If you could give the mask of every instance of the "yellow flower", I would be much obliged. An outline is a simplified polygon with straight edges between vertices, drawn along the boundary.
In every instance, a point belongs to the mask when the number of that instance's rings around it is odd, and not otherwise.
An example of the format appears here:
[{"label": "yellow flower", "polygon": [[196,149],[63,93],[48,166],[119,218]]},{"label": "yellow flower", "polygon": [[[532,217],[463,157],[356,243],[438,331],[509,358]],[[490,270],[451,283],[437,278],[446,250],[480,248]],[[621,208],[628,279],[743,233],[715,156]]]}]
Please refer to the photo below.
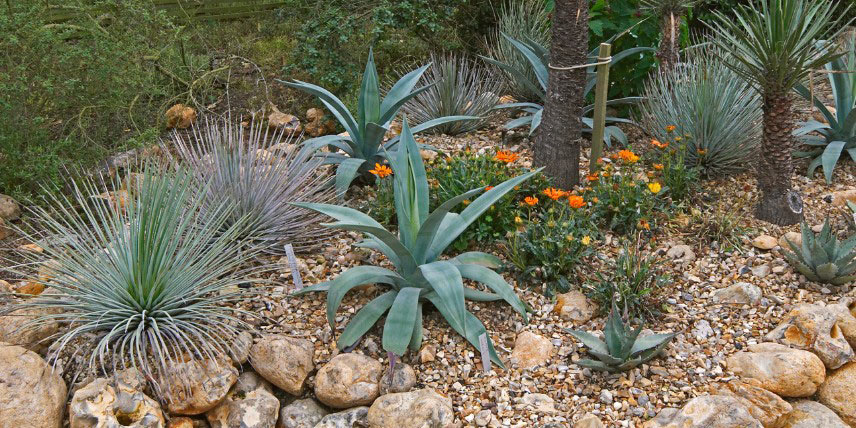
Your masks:
[{"label": "yellow flower", "polygon": [[571,234],[569,234],[565,236],[566,241],[571,242],[574,240],[574,236]]},{"label": "yellow flower", "polygon": [[515,224],[521,224],[523,223],[523,219],[521,217],[517,216],[514,219]]},{"label": "yellow flower", "polygon": [[591,240],[590,236],[586,235],[581,239],[581,243],[586,246],[587,246],[590,244]]},{"label": "yellow flower", "polygon": [[654,194],[656,194],[660,192],[661,190],[661,186],[659,183],[655,182],[653,183],[649,183],[648,186],[649,190]]},{"label": "yellow flower", "polygon": [[388,167],[387,166],[376,163],[375,168],[375,169],[368,171],[371,173],[375,175],[380,178],[384,178],[387,176],[392,175],[392,170]]},{"label": "yellow flower", "polygon": [[556,225],[555,221],[551,220],[549,222],[548,220],[547,226],[551,228],[555,227]]}]

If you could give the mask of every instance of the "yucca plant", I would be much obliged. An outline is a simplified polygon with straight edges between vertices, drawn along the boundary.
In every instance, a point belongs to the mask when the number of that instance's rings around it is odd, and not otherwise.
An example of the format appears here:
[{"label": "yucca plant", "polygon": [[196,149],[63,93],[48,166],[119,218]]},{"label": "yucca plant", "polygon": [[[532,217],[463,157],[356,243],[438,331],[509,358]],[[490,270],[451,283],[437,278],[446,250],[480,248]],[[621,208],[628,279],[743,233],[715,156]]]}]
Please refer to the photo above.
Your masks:
[{"label": "yucca plant", "polygon": [[802,243],[798,246],[788,239],[788,245],[791,251],[784,250],[784,256],[793,267],[811,281],[841,285],[856,280],[856,233],[840,243],[832,230],[827,218],[820,233],[816,237],[807,224],[803,222],[801,226]]},{"label": "yucca plant", "polygon": [[315,157],[311,148],[299,146],[281,131],[272,131],[262,123],[252,122],[247,128],[228,120],[194,127],[188,138],[184,133],[175,132],[172,139],[177,153],[174,159],[177,163],[188,167],[195,179],[195,185],[206,189],[205,197],[199,206],[204,215],[219,210],[224,203],[233,207],[220,228],[225,231],[240,221],[244,226],[240,234],[241,242],[267,252],[281,253],[289,242],[296,248],[304,250],[318,245],[324,233],[320,223],[323,216],[314,211],[294,206],[291,202],[329,202],[335,199],[332,181],[321,158]]},{"label": "yucca plant", "polygon": [[550,13],[543,0],[510,0],[501,4],[497,20],[496,29],[489,37],[486,44],[488,48],[488,56],[519,71],[522,76],[502,69],[506,87],[514,98],[522,102],[543,102],[536,75],[526,58],[504,35],[508,36],[516,40],[531,40],[542,46],[547,46],[550,41],[550,33],[551,21]]},{"label": "yucca plant", "polygon": [[420,82],[431,88],[409,100],[402,109],[406,116],[418,123],[424,123],[434,119],[451,116],[470,116],[481,117],[477,120],[459,121],[449,122],[432,127],[431,132],[452,135],[457,135],[475,130],[484,126],[496,112],[494,108],[498,102],[498,94],[502,88],[502,82],[494,72],[464,56],[449,54],[438,56],[431,54],[431,66]]},{"label": "yucca plant", "polygon": [[[533,171],[506,181],[486,191],[480,187],[448,200],[429,213],[429,188],[423,163],[406,118],[403,124],[401,144],[389,157],[392,167],[395,206],[399,229],[397,237],[369,216],[353,209],[336,205],[303,203],[297,205],[318,211],[338,220],[326,226],[336,229],[361,232],[368,237],[360,246],[381,251],[394,265],[396,271],[376,266],[361,266],[349,269],[331,281],[304,288],[300,293],[327,291],[327,319],[334,331],[336,313],[346,293],[358,286],[373,283],[388,285],[391,289],[370,302],[357,312],[338,339],[337,346],[341,349],[352,345],[377,322],[382,315],[387,314],[383,331],[382,346],[387,351],[400,356],[408,349],[417,350],[421,347],[423,305],[428,302],[437,308],[451,326],[475,347],[479,347],[479,336],[487,332],[482,323],[466,309],[465,300],[482,301],[504,300],[527,321],[526,308],[513,289],[494,269],[499,267],[501,261],[495,256],[479,252],[468,252],[446,260],[438,260],[442,253],[463,231],[505,194],[538,172]],[[485,284],[490,292],[464,286],[464,278]],[[464,200],[470,200],[483,191],[460,214],[449,211]],[[492,343],[488,337],[489,354],[493,362],[502,366]]]},{"label": "yucca plant", "polygon": [[[549,51],[545,46],[533,40],[518,41],[503,33],[503,37],[527,59],[529,68],[533,70],[537,78],[537,85],[527,80],[524,71],[510,64],[504,63],[492,58],[481,57],[486,61],[496,66],[517,78],[519,82],[537,93],[541,103],[546,100],[548,77]],[[532,102],[519,102],[500,105],[496,108],[503,109],[513,109],[523,111],[524,115],[505,124],[505,129],[511,129],[528,126],[530,130],[529,135],[533,134],[540,124],[544,108],[542,104]],[[613,138],[626,146],[628,138],[618,126],[607,126],[604,131],[604,142],[610,147]],[[646,47],[638,47],[625,50],[612,56],[612,63],[614,64],[631,55],[654,50]],[[583,106],[583,132],[591,134],[593,130],[593,119],[585,116],[594,110],[594,105]],[[587,96],[596,84],[596,75],[595,66],[587,67],[587,81],[583,95]],[[606,105],[614,105],[635,103],[640,101],[641,97],[627,97],[608,101]],[[606,117],[606,123],[634,123],[630,120],[613,117]],[[590,52],[588,56],[591,63],[597,62],[597,50]],[[614,40],[619,34],[609,40]]]},{"label": "yucca plant", "polygon": [[[219,210],[201,211],[205,189],[200,189],[191,174],[148,164],[127,188],[134,188],[121,204],[91,198],[106,190],[92,178],[74,182],[68,194],[52,193],[43,206],[33,207],[30,218],[39,234],[20,230],[24,237],[43,249],[43,253],[21,252],[28,265],[38,265],[49,261],[52,274],[38,278],[50,291],[7,308],[37,308],[43,315],[21,328],[31,328],[49,319],[68,324],[68,328],[59,333],[53,346],[56,352],[78,341],[95,341],[88,364],[109,373],[121,368],[135,367],[152,380],[156,391],[162,391],[163,383],[183,382],[170,374],[170,367],[188,357],[211,358],[227,355],[237,333],[248,327],[237,306],[252,293],[240,288],[253,282],[265,267],[243,268],[244,264],[258,253],[251,251],[239,251],[235,241],[242,225],[237,223],[224,233],[220,230],[231,212],[226,204]],[[112,187],[119,188],[123,183],[119,178],[112,180]],[[13,271],[24,274],[24,269],[13,267]]]},{"label": "yucca plant", "polygon": [[625,325],[614,302],[603,331],[605,343],[593,335],[583,331],[566,329],[567,332],[580,341],[588,348],[587,352],[598,360],[582,359],[575,364],[595,370],[615,373],[627,371],[644,363],[661,354],[666,347],[674,337],[676,333],[660,334],[654,334],[638,337],[642,329],[641,323],[635,330],[629,331]]},{"label": "yucca plant", "polygon": [[761,94],[763,102],[763,134],[757,176],[761,196],[756,214],[758,219],[781,225],[795,224],[803,217],[802,197],[791,186],[793,171],[792,157],[794,121],[790,94],[794,87],[806,78],[812,69],[818,68],[838,57],[838,53],[816,49],[815,40],[831,32],[834,39],[844,27],[841,22],[844,10],[836,10],[836,2],[825,0],[757,0],[748,5],[737,5],[730,14],[718,11],[714,12],[716,20],[708,25],[716,36],[712,39],[726,58],[724,63],[756,87]]},{"label": "yucca plant", "polygon": [[721,175],[737,172],[746,169],[755,156],[760,136],[761,104],[760,96],[754,88],[735,73],[713,52],[716,48],[706,45],[689,50],[686,60],[669,73],[657,73],[646,83],[643,95],[644,100],[639,104],[639,123],[659,141],[668,142],[676,136],[668,131],[672,125],[682,138],[682,143],[687,145],[686,158],[687,165],[697,167],[707,176]]},{"label": "yucca plant", "polygon": [[689,8],[698,3],[700,0],[640,0],[640,10],[658,17],[660,21],[661,36],[659,48],[656,55],[660,62],[661,70],[670,72],[680,62],[680,29],[682,20]]},{"label": "yucca plant", "polygon": [[[406,74],[391,87],[384,98],[381,98],[378,76],[371,49],[361,84],[356,119],[340,99],[322,87],[297,80],[292,82],[278,81],[288,86],[304,91],[317,97],[334,116],[346,131],[345,135],[322,136],[308,140],[303,143],[314,151],[328,146],[340,149],[343,153],[327,153],[323,155],[325,163],[337,165],[335,185],[338,194],[343,195],[357,175],[366,175],[378,163],[383,163],[387,153],[397,144],[399,138],[395,137],[384,143],[385,134],[389,129],[389,125],[406,102],[431,88],[431,84],[413,90],[430,64],[421,67]],[[472,116],[448,116],[433,119],[413,127],[411,132],[416,133],[453,121],[479,119]]]},{"label": "yucca plant", "polygon": [[[856,162],[856,36],[850,34],[842,45],[844,55],[826,64],[827,75],[834,99],[834,110],[830,111],[824,103],[812,95],[810,90],[801,84],[796,85],[797,92],[816,106],[828,123],[811,120],[801,123],[799,128],[794,132],[795,136],[801,137],[802,142],[813,148],[795,153],[796,157],[806,157],[812,159],[808,166],[807,175],[813,177],[815,170],[821,165],[827,183],[831,184],[834,169],[842,153],[846,151],[850,158]],[[821,41],[816,45],[820,51],[836,49],[832,43]],[[810,135],[815,132],[821,135]]]}]

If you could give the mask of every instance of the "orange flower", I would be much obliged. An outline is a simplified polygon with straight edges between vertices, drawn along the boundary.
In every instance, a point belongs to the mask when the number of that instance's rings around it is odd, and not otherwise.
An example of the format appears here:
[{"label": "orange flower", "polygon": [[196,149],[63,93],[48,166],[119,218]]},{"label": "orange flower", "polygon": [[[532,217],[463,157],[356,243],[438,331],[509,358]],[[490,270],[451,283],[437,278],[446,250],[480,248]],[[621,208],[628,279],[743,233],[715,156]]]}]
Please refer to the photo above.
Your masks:
[{"label": "orange flower", "polygon": [[587,175],[587,180],[591,182],[593,181],[597,181],[599,177],[599,175],[596,171],[595,173]]},{"label": "orange flower", "polygon": [[495,187],[493,186],[486,186],[485,189],[485,191],[489,191],[493,189]]},{"label": "orange flower", "polygon": [[376,163],[375,168],[375,169],[368,171],[371,173],[375,175],[380,178],[384,178],[387,176],[392,175],[392,170],[388,167],[387,166]]},{"label": "orange flower", "polygon": [[555,201],[561,198],[561,197],[565,196],[566,192],[550,187],[543,191],[543,194],[547,196],[549,198]]},{"label": "orange flower", "polygon": [[652,165],[655,170],[663,170],[664,166],[663,164],[659,164],[656,163]]},{"label": "orange flower", "polygon": [[650,230],[650,226],[648,222],[644,220],[640,220],[638,226],[641,229]]},{"label": "orange flower", "polygon": [[618,157],[624,161],[628,163],[634,163],[638,161],[639,157],[631,151],[625,149],[618,152]]},{"label": "orange flower", "polygon": [[651,142],[652,145],[658,148],[664,148],[668,147],[668,143],[662,143],[659,141],[655,139],[654,138]]},{"label": "orange flower", "polygon": [[495,159],[504,163],[509,164],[515,161],[519,158],[518,154],[508,151],[500,151],[496,153]]},{"label": "orange flower", "polygon": [[676,128],[676,126],[672,125],[670,125],[665,127],[665,130],[670,133],[674,131]]},{"label": "orange flower", "polygon": [[597,197],[593,197],[592,200],[593,203],[596,204],[600,201],[599,200]]},{"label": "orange flower", "polygon": [[706,154],[706,150],[704,149],[698,149],[697,152],[699,155],[704,155]]},{"label": "orange flower", "polygon": [[572,195],[568,198],[569,200],[569,204],[572,208],[576,209],[581,208],[586,205],[585,204],[584,198],[581,196],[576,195]]},{"label": "orange flower", "polygon": [[527,196],[526,198],[525,196],[524,202],[526,205],[533,206],[537,204],[539,200],[538,199],[537,197],[531,196]]}]

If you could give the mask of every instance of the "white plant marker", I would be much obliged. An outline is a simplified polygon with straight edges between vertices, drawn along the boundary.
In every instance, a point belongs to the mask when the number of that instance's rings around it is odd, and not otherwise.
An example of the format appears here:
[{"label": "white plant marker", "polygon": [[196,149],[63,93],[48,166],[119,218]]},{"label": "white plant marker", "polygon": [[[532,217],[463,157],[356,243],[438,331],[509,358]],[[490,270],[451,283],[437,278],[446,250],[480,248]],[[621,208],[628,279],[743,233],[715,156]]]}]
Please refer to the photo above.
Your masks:
[{"label": "white plant marker", "polygon": [[290,266],[291,271],[295,286],[297,291],[301,290],[303,287],[302,277],[301,277],[297,263],[296,255],[295,255],[292,244],[285,245],[285,250]]},{"label": "white plant marker", "polygon": [[488,346],[486,333],[482,333],[479,337],[479,345],[481,354],[483,370],[485,374],[491,372],[491,363]]}]

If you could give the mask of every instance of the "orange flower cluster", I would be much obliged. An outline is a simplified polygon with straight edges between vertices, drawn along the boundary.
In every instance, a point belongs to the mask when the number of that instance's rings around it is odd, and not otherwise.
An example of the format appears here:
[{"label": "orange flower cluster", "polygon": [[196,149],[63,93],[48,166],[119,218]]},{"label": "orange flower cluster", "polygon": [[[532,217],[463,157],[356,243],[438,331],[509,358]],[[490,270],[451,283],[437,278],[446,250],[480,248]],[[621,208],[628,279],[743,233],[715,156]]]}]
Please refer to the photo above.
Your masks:
[{"label": "orange flower cluster", "polygon": [[390,175],[392,175],[392,170],[388,167],[387,166],[376,163],[375,167],[376,168],[368,171],[380,178],[384,178]]},{"label": "orange flower cluster", "polygon": [[501,162],[508,164],[515,162],[519,158],[518,154],[505,150],[497,152],[495,159]]},{"label": "orange flower cluster", "polygon": [[639,160],[639,156],[629,150],[624,149],[620,151],[619,151],[617,156],[622,160],[628,163],[634,163],[638,161]]},{"label": "orange flower cluster", "polygon": [[597,181],[599,178],[599,174],[598,172],[594,172],[594,173],[587,175],[587,177],[586,177],[589,182]]},{"label": "orange flower cluster", "polygon": [[569,200],[569,204],[572,208],[576,209],[581,208],[586,205],[585,204],[584,198],[581,196],[576,195],[572,195],[568,198]]},{"label": "orange flower cluster", "polygon": [[555,201],[567,195],[567,192],[557,189],[550,187],[543,191],[543,194],[547,196],[549,198]]}]

